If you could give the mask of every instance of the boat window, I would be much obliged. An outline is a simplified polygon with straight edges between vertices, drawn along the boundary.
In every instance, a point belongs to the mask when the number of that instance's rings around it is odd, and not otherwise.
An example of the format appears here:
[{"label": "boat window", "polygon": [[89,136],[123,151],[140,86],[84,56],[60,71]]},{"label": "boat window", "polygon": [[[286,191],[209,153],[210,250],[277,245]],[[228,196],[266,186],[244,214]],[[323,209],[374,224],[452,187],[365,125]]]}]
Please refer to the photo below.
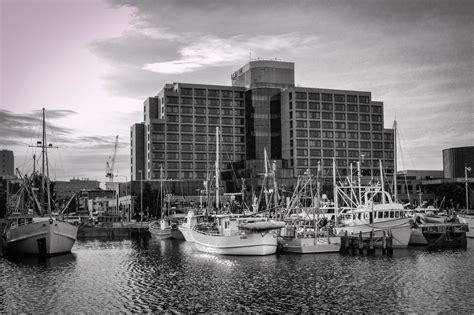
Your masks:
[{"label": "boat window", "polygon": [[394,212],[392,211],[390,211],[390,218],[394,218]]},{"label": "boat window", "polygon": [[380,211],[378,213],[378,218],[383,218],[383,213],[384,212]]},{"label": "boat window", "polygon": [[225,221],[224,224],[224,228],[227,229],[228,229],[229,225],[229,221]]},{"label": "boat window", "polygon": [[395,218],[399,218],[399,213],[397,210],[395,213]]},{"label": "boat window", "polygon": [[388,218],[389,217],[389,213],[390,212],[386,211],[384,213],[384,218]]},{"label": "boat window", "polygon": [[358,219],[361,220],[361,213],[358,213]]}]

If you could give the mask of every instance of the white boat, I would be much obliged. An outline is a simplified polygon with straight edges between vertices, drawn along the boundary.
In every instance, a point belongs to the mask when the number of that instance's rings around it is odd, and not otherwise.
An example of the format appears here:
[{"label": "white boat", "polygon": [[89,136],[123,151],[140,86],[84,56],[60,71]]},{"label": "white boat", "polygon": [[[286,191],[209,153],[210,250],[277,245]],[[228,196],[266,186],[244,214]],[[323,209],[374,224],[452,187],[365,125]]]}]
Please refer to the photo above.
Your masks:
[{"label": "white boat", "polygon": [[158,221],[152,221],[148,226],[149,231],[152,237],[154,237],[158,239],[168,239],[172,237],[171,226],[168,220],[164,218]]},{"label": "white boat", "polygon": [[[218,214],[213,217],[214,223],[206,223],[195,225],[192,231],[195,247],[200,251],[210,253],[229,255],[267,255],[276,253],[277,247],[277,235],[275,231],[283,226],[284,222],[273,222],[264,217],[244,216],[229,214]],[[215,203],[218,209],[220,205],[219,196],[220,169],[219,156],[219,129],[217,126],[216,131],[216,137],[215,186]],[[212,204],[209,199],[207,205]]]},{"label": "white boat", "polygon": [[[318,179],[314,183],[314,177],[307,170],[303,175],[299,176],[296,187],[286,210],[285,219],[285,227],[280,230],[278,239],[279,249],[284,252],[298,253],[302,254],[313,253],[318,253],[339,252],[341,241],[340,237],[333,235],[333,229],[329,227],[328,220],[320,206],[320,183],[319,179],[320,167],[318,164]],[[311,209],[311,214],[308,210],[301,211],[302,208]]]},{"label": "white boat", "polygon": [[38,216],[13,215],[8,217],[9,224],[6,229],[4,236],[6,243],[6,248],[8,253],[17,254],[26,254],[51,255],[70,252],[75,242],[77,235],[78,227],[67,222],[61,221],[49,216],[42,217]]},{"label": "white boat", "polygon": [[[3,232],[2,237],[7,254],[22,254],[51,255],[70,252],[76,240],[77,236],[78,226],[58,219],[51,214],[51,198],[49,194],[49,176],[45,172],[45,163],[47,171],[47,148],[52,146],[47,146],[45,127],[45,112],[43,107],[43,139],[37,143],[37,147],[42,149],[42,164],[41,175],[34,172],[31,176],[22,176],[17,168],[17,172],[21,181],[21,187],[18,193],[19,197],[13,213],[7,216],[7,224]],[[35,187],[39,178],[41,182],[41,187]],[[40,194],[40,198],[36,195],[38,190]]]},{"label": "white boat", "polygon": [[466,233],[466,237],[470,238],[474,238],[474,211],[472,210],[470,211],[466,211],[466,212],[462,214],[458,214],[458,216],[462,222],[467,223],[468,225],[468,230]]},{"label": "white boat", "polygon": [[[159,239],[168,239],[172,238],[172,228],[168,217],[165,217],[165,209],[163,206],[163,170],[161,165],[160,170],[160,189],[161,211],[161,219],[153,221],[148,225],[148,229],[152,237]],[[168,198],[168,204],[166,208],[168,212],[169,209],[169,195]]]},{"label": "white boat", "polygon": [[185,240],[189,242],[194,242],[194,239],[192,234],[192,230],[194,226],[202,221],[204,217],[203,215],[196,215],[194,211],[195,210],[189,210],[186,215],[182,224],[178,226],[178,229],[182,234]]},{"label": "white boat", "polygon": [[[413,220],[407,213],[402,204],[393,201],[391,195],[384,190],[384,186],[383,175],[381,175],[380,183],[367,186],[361,186],[360,167],[360,162],[357,162],[358,172],[358,183],[354,184],[352,178],[348,178],[346,182],[339,185],[335,185],[335,195],[342,198],[344,205],[339,212],[339,219],[342,224],[335,227],[335,231],[339,236],[343,236],[347,232],[348,235],[359,235],[361,231],[363,237],[368,237],[371,233],[376,240],[375,244],[381,243],[384,233],[390,233],[393,238],[392,248],[407,248],[412,232],[410,220]],[[380,173],[383,174],[381,162],[380,163]]]},{"label": "white boat", "polygon": [[264,218],[247,217],[243,217],[226,214],[227,215],[216,215],[214,223],[197,224],[192,230],[192,235],[196,248],[200,251],[208,253],[227,255],[266,255],[275,254],[278,246],[276,230],[284,226],[284,222],[278,222],[268,221]]}]

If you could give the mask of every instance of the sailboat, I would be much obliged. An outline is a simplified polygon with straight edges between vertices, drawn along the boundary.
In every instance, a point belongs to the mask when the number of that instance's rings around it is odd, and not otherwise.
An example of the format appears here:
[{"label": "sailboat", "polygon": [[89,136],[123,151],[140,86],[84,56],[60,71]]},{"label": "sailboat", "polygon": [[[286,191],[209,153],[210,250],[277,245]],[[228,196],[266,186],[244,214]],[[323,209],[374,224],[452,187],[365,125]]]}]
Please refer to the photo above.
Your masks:
[{"label": "sailboat", "polygon": [[[78,228],[78,226],[58,219],[52,215],[51,208],[51,199],[49,193],[49,175],[45,173],[45,167],[48,173],[47,149],[52,147],[47,145],[45,122],[45,108],[42,109],[43,126],[42,141],[37,143],[37,147],[42,149],[41,185],[39,189],[40,194],[39,199],[36,193],[38,189],[35,184],[35,173],[30,176],[23,176],[17,168],[17,172],[21,180],[21,187],[14,211],[7,216],[7,223],[2,236],[4,244],[8,253],[17,254],[26,254],[51,255],[70,252],[76,240]],[[32,209],[28,208],[32,205]]]},{"label": "sailboat", "polygon": [[[319,177],[320,171],[320,165],[318,162],[318,173],[316,197],[313,192],[313,176],[307,171],[298,177],[298,181],[294,192],[286,211],[285,220],[285,227],[280,230],[278,239],[279,249],[285,252],[298,253],[302,254],[309,253],[319,253],[338,252],[340,248],[340,237],[333,235],[333,230],[328,227],[328,223],[326,217],[320,213],[320,181]],[[306,210],[301,211],[302,207]]]},{"label": "sailboat", "polygon": [[[148,227],[150,234],[154,237],[158,239],[168,239],[172,237],[172,231],[169,219],[165,216],[165,212],[163,206],[163,169],[161,165],[160,170],[160,190],[161,212],[161,219],[158,221],[154,221],[150,223]],[[169,211],[169,204],[166,209]]]},{"label": "sailboat", "polygon": [[[192,231],[195,247],[202,252],[227,255],[264,255],[275,254],[277,250],[277,235],[274,231],[282,227],[285,223],[271,221],[266,217],[248,216],[228,213],[226,214],[216,214],[214,217],[215,222],[195,225]],[[219,189],[220,170],[219,155],[219,128],[216,126],[216,139],[217,143],[216,147],[215,176],[215,200],[218,211],[220,210]]]}]

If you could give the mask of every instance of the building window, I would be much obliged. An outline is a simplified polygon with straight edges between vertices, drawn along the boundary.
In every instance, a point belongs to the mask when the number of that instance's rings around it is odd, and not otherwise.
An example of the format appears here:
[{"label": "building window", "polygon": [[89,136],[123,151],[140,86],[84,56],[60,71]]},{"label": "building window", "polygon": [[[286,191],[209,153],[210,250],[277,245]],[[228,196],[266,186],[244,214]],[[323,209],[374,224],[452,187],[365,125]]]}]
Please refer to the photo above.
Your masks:
[{"label": "building window", "polygon": [[333,124],[332,122],[328,122],[324,121],[322,124],[322,128],[325,129],[333,129]]},{"label": "building window", "polygon": [[223,99],[221,103],[223,107],[224,106],[228,107],[232,106],[232,100],[229,100]]},{"label": "building window", "polygon": [[243,98],[244,94],[243,92],[239,91],[234,91],[234,98]]},{"label": "building window", "polygon": [[375,131],[382,131],[382,125],[380,124],[373,124],[372,126],[372,130]]},{"label": "building window", "polygon": [[170,131],[175,131],[175,132],[179,131],[179,125],[169,124],[167,126],[167,130]]},{"label": "building window", "polygon": [[310,140],[309,143],[310,147],[320,147],[321,145],[321,141],[319,140]]},{"label": "building window", "polygon": [[335,129],[346,129],[346,124],[343,122],[336,122],[335,125]]},{"label": "building window", "polygon": [[335,113],[335,119],[338,120],[345,120],[346,116],[345,117],[345,113]]},{"label": "building window", "polygon": [[371,143],[369,142],[360,142],[360,148],[365,149],[370,149],[371,147]]},{"label": "building window", "polygon": [[192,160],[193,158],[193,153],[181,153],[181,156],[183,160]]},{"label": "building window", "polygon": [[308,154],[308,150],[306,149],[298,149],[296,150],[297,152],[297,156],[307,156]]},{"label": "building window", "polygon": [[358,148],[358,142],[354,141],[349,141],[348,143],[348,147],[351,148]]},{"label": "building window", "polygon": [[319,129],[320,127],[320,122],[318,121],[310,121],[310,128],[314,128]]},{"label": "building window", "polygon": [[323,131],[323,138],[333,138],[333,132],[331,131]]},{"label": "building window", "polygon": [[333,118],[332,112],[323,112],[322,115],[322,119],[325,119],[332,120]]},{"label": "building window", "polygon": [[299,139],[297,141],[296,139],[297,146],[300,147],[307,147],[308,143],[307,140]]},{"label": "building window", "polygon": [[195,107],[194,109],[194,113],[197,114],[204,114],[205,116],[206,112],[206,108],[204,107]]},{"label": "building window", "polygon": [[360,130],[370,130],[370,124],[361,123],[360,126]]},{"label": "building window", "polygon": [[324,149],[323,152],[323,156],[326,157],[333,157],[334,155],[334,151],[332,150]]},{"label": "building window", "polygon": [[345,139],[346,137],[346,133],[342,131],[339,131],[335,132],[335,138],[340,139]]},{"label": "building window", "polygon": [[174,96],[167,96],[166,99],[166,104],[179,104],[179,98]]},{"label": "building window", "polygon": [[309,100],[315,100],[319,101],[320,97],[320,94],[318,93],[310,93],[312,92],[308,93]]},{"label": "building window", "polygon": [[218,115],[220,114],[220,110],[217,108],[209,108],[208,110],[208,114],[211,115]]},{"label": "building window", "polygon": [[313,138],[320,138],[320,131],[310,130],[310,137]]},{"label": "building window", "polygon": [[297,166],[307,166],[308,164],[308,163],[307,159],[297,159]]},{"label": "building window", "polygon": [[192,132],[193,130],[193,126],[191,125],[182,125],[181,127],[181,131],[184,132]]},{"label": "building window", "polygon": [[372,106],[372,113],[382,113],[382,107],[380,106]]},{"label": "building window", "polygon": [[206,95],[206,90],[204,89],[195,89],[194,92],[195,92],[195,96],[205,97]]},{"label": "building window", "polygon": [[309,102],[309,109],[312,110],[320,110],[320,104],[318,103],[313,102]]},{"label": "building window", "polygon": [[181,145],[181,149],[184,151],[192,151],[193,149],[193,145],[190,143],[182,143]]},{"label": "building window", "polygon": [[359,111],[362,112],[369,113],[370,111],[370,107],[367,105],[360,105],[359,107]]},{"label": "building window", "polygon": [[332,94],[327,94],[323,93],[321,99],[322,97],[322,101],[326,101],[331,102],[332,100]]},{"label": "building window", "polygon": [[192,98],[187,98],[183,97],[181,100],[181,104],[188,105],[192,105]]},{"label": "building window", "polygon": [[306,92],[295,92],[296,98],[297,99],[302,99],[306,100],[307,99]]},{"label": "building window", "polygon": [[382,134],[380,133],[372,133],[372,139],[375,140],[382,140]]},{"label": "building window", "polygon": [[186,123],[192,123],[193,121],[193,117],[191,116],[182,116],[181,118],[181,122]]},{"label": "building window", "polygon": [[307,104],[306,102],[298,101],[296,103],[296,109],[305,109],[307,108]]},{"label": "building window", "polygon": [[[320,157],[321,155],[321,150],[317,149],[311,149],[310,152],[310,156],[313,157]],[[315,165],[317,165],[316,163]]]},{"label": "building window", "polygon": [[324,147],[328,148],[326,147],[332,148],[333,146],[333,141],[331,140],[323,140],[323,147]]},{"label": "building window", "polygon": [[181,87],[180,91],[181,95],[193,96],[192,95],[192,90],[191,88],[187,88]]},{"label": "building window", "polygon": [[336,150],[336,157],[346,157],[347,154],[345,150]]},{"label": "building window", "polygon": [[323,103],[322,105],[322,109],[324,110],[328,110],[332,111],[333,109],[332,104],[330,103]]},{"label": "building window", "polygon": [[346,148],[346,142],[344,141],[336,141],[336,148]]},{"label": "building window", "polygon": [[366,114],[362,114],[358,115],[360,116],[360,121],[364,121],[366,122],[370,121],[370,115]]},{"label": "building window", "polygon": [[370,137],[370,133],[361,132],[360,134],[360,138],[366,140],[370,140],[371,136]]},{"label": "building window", "polygon": [[369,102],[369,97],[367,96],[359,96],[359,103],[368,104]]},{"label": "building window", "polygon": [[296,130],[296,136],[299,137],[307,137],[307,131],[305,130]]},{"label": "building window", "polygon": [[169,113],[178,113],[179,111],[179,107],[175,106],[166,106],[166,112]]},{"label": "building window", "polygon": [[228,98],[232,98],[232,93],[233,95],[232,91],[224,90],[220,91],[222,92],[222,97],[225,98],[223,97]]},{"label": "building window", "polygon": [[357,103],[357,96],[355,95],[347,95],[347,102],[350,103]]},{"label": "building window", "polygon": [[296,111],[296,118],[307,118],[307,112],[305,111]]},{"label": "building window", "polygon": [[296,127],[299,128],[306,128],[307,126],[307,121],[297,120],[296,123]]}]

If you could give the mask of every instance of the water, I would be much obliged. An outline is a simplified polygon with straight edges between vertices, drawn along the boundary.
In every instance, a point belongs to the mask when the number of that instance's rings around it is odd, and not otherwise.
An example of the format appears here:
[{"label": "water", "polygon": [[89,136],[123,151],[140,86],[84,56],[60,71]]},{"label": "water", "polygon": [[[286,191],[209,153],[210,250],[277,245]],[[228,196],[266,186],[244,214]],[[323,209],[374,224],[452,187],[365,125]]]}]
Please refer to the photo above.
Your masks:
[{"label": "water", "polygon": [[70,254],[48,258],[0,258],[0,312],[52,313],[61,312],[193,312],[341,312],[345,311],[370,312],[474,312],[474,239],[468,240],[468,249],[464,251],[442,251],[430,252],[421,247],[395,251],[393,257],[385,257],[379,253],[374,256],[329,254],[311,255],[295,255],[283,254],[260,257],[219,256],[201,253],[195,250],[192,243],[172,240],[137,239],[133,240],[89,241],[78,241]]}]

